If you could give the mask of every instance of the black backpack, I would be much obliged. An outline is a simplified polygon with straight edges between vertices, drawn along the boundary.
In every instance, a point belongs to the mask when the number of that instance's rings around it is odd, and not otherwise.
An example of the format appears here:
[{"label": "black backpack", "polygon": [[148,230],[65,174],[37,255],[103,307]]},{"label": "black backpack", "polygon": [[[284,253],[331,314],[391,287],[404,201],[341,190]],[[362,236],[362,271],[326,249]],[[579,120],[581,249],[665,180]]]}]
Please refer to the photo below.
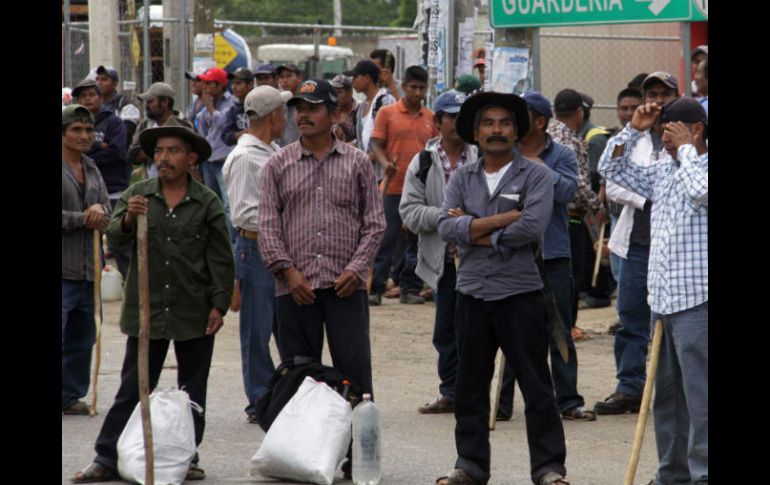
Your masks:
[{"label": "black backpack", "polygon": [[416,173],[417,178],[425,185],[427,179],[427,175],[431,167],[433,162],[432,157],[430,152],[426,150],[422,150],[419,154],[419,165],[418,169]]},{"label": "black backpack", "polygon": [[362,401],[363,389],[338,370],[332,367],[326,366],[309,357],[295,356],[294,359],[280,364],[272,377],[267,390],[255,404],[257,422],[266,433],[275,419],[286,404],[294,395],[307,375],[318,381],[325,383],[349,401],[352,408]]}]

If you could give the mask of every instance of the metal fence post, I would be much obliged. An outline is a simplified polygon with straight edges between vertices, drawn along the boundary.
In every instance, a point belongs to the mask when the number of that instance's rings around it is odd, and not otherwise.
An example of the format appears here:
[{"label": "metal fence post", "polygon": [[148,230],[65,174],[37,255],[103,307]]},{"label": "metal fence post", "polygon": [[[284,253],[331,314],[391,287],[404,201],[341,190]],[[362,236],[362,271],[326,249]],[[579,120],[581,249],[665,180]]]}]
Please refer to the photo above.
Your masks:
[{"label": "metal fence post", "polygon": [[151,55],[150,36],[150,0],[143,0],[144,11],[143,22],[143,85],[140,92],[145,92],[149,87],[152,81],[151,63],[150,59]]},{"label": "metal fence post", "polygon": [[[313,76],[317,79],[323,78],[323,70],[321,64],[320,52],[320,48],[321,32],[320,27],[315,27],[313,31],[314,33],[314,55]],[[318,23],[320,24],[320,20]]]},{"label": "metal fence post", "polygon": [[184,112],[185,109],[188,102],[187,85],[187,80],[183,74],[188,71],[187,59],[188,61],[187,37],[188,25],[187,0],[181,0],[180,11],[180,85],[178,100],[180,100],[180,111]]},{"label": "metal fence post", "polygon": [[684,93],[688,96],[692,96],[691,79],[691,38],[690,23],[681,22],[682,42],[682,52],[684,63]]},{"label": "metal fence post", "polygon": [[531,60],[533,89],[538,92],[542,92],[541,87],[541,70],[540,47],[540,28],[532,28],[532,35]]},{"label": "metal fence post", "polygon": [[64,0],[63,6],[64,22],[64,53],[65,75],[65,80],[66,86],[71,87],[73,86],[72,79],[72,52],[70,24],[71,20],[70,7],[70,0]]}]

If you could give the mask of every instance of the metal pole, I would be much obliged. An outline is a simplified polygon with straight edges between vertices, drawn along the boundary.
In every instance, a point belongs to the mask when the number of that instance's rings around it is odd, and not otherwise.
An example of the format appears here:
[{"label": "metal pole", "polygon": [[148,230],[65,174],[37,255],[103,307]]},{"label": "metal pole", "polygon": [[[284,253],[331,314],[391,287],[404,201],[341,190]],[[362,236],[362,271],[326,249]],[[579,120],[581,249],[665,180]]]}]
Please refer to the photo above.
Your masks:
[{"label": "metal pole", "polygon": [[146,91],[150,86],[152,77],[150,59],[151,55],[150,40],[150,34],[149,30],[150,26],[150,0],[143,0],[144,11],[143,22],[143,81],[142,92]]},{"label": "metal pole", "polygon": [[445,90],[453,88],[455,76],[455,46],[457,42],[456,24],[455,20],[456,16],[454,0],[447,0],[447,6],[448,26],[446,36],[446,48],[444,53],[445,59]]},{"label": "metal pole", "polygon": [[179,73],[180,79],[179,88],[179,95],[177,98],[180,102],[179,106],[181,107],[180,111],[184,111],[187,103],[187,88],[188,82],[184,75],[188,70],[187,59],[188,61],[187,40],[188,21],[187,6],[187,0],[181,0],[180,4],[180,17],[181,21],[180,32],[180,68]]},{"label": "metal pole", "polygon": [[336,27],[333,33],[334,37],[339,37],[343,34],[340,28],[338,28],[342,23],[342,15],[341,0],[333,0],[334,22]]},{"label": "metal pole", "polygon": [[323,77],[320,56],[320,45],[321,31],[319,27],[314,27],[314,63],[312,71],[313,78],[320,79]]},{"label": "metal pole", "polygon": [[533,90],[541,92],[541,66],[540,43],[540,28],[532,28],[532,47],[531,51],[532,73]]},{"label": "metal pole", "polygon": [[66,86],[71,87],[73,86],[72,77],[72,57],[73,55],[71,43],[71,28],[70,24],[71,20],[70,9],[70,0],[64,0],[63,8],[64,18],[64,35],[65,77]]},{"label": "metal pole", "polygon": [[691,42],[690,23],[681,22],[682,40],[682,47],[684,62],[684,86],[685,88],[684,93],[688,96],[692,96],[691,81],[691,60],[690,56],[691,48]]}]

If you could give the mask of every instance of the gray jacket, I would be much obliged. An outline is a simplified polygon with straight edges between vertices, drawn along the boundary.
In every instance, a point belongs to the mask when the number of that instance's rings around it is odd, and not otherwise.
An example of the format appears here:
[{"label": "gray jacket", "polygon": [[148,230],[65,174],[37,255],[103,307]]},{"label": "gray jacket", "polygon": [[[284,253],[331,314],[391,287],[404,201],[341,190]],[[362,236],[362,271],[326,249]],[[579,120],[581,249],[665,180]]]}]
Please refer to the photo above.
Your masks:
[{"label": "gray jacket", "polygon": [[[424,183],[416,176],[419,169],[419,152],[412,159],[406,173],[399,209],[402,220],[409,230],[419,236],[416,274],[425,282],[435,290],[443,274],[447,243],[442,240],[437,230],[439,217],[446,187],[444,170],[436,150],[440,136],[427,141],[425,149],[431,153],[432,163]],[[477,146],[466,144],[466,164],[475,163],[477,159]]]}]

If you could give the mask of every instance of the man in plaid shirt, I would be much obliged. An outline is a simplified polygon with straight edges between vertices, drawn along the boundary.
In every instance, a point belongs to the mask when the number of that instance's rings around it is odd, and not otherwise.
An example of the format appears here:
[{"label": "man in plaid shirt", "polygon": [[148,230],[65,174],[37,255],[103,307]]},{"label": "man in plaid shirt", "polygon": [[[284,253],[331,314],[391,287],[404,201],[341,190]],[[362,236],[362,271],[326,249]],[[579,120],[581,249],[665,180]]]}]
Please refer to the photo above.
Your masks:
[{"label": "man in plaid shirt", "polygon": [[[664,327],[656,385],[654,414],[659,462],[658,472],[651,484],[692,483],[699,485],[708,484],[708,149],[706,143],[708,135],[708,117],[702,106],[694,98],[682,97],[663,106],[649,102],[640,106],[635,112],[630,124],[609,142],[599,166],[599,172],[608,179],[653,201],[651,219],[651,242],[648,277],[649,301],[653,320],[662,319]],[[628,156],[643,133],[651,127],[659,117],[664,129],[663,142],[672,159],[667,159],[642,167],[632,162]]]}]

